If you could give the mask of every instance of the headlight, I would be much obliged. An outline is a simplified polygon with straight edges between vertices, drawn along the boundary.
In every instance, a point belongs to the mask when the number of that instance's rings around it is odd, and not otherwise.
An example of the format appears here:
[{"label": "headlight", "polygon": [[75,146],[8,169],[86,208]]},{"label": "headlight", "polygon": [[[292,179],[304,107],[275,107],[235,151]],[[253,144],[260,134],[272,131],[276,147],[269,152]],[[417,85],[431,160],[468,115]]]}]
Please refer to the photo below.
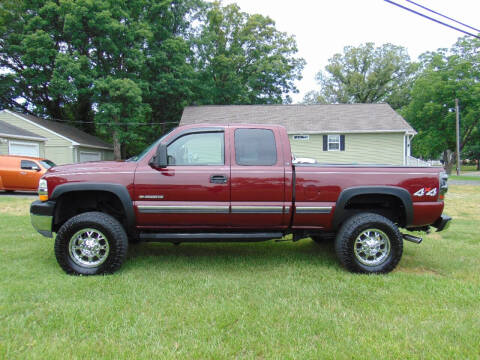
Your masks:
[{"label": "headlight", "polygon": [[47,201],[48,199],[48,187],[47,180],[45,179],[40,179],[39,182],[38,191],[39,199],[42,201]]}]

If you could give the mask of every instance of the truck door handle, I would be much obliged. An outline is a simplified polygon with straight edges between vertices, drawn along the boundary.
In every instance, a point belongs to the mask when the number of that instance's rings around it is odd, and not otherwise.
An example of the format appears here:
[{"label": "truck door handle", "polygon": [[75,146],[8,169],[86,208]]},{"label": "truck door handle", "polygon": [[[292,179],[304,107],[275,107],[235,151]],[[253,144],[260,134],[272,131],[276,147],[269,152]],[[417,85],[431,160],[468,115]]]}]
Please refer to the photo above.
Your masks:
[{"label": "truck door handle", "polygon": [[228,179],[229,178],[225,175],[211,175],[210,178],[210,183],[222,184],[226,184]]}]

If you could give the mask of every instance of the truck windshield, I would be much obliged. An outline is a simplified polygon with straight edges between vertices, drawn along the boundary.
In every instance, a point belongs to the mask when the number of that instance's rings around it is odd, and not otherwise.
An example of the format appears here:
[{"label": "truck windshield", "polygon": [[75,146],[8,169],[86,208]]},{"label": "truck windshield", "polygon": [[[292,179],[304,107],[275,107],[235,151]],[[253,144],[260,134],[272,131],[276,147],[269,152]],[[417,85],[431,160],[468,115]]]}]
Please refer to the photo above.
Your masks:
[{"label": "truck windshield", "polygon": [[52,167],[56,166],[56,164],[49,160],[41,160],[40,162],[45,169],[48,169]]},{"label": "truck windshield", "polygon": [[152,148],[158,146],[158,144],[172,132],[175,128],[168,132],[155,142],[153,143],[145,149],[139,154],[132,157],[126,160],[127,161],[138,161],[142,159]]}]

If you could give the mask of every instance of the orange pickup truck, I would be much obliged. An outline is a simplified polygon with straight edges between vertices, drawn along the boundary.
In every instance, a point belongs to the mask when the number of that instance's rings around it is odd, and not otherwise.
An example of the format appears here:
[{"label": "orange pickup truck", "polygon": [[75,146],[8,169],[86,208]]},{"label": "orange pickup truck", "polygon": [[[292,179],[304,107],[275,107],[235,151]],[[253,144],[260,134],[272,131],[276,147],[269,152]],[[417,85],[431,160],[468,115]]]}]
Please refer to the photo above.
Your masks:
[{"label": "orange pickup truck", "polygon": [[0,155],[0,190],[13,191],[37,191],[39,180],[47,170],[55,165],[54,163],[47,159],[24,156],[4,155]]}]

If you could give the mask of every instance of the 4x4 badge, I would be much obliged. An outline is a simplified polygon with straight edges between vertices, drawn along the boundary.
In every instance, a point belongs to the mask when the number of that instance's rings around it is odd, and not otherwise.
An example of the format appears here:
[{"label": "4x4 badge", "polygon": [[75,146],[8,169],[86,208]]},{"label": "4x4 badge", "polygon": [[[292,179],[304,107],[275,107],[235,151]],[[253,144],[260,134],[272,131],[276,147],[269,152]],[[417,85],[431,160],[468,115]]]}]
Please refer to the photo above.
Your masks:
[{"label": "4x4 badge", "polygon": [[422,188],[413,194],[415,196],[421,197],[425,195],[434,197],[437,193],[437,189],[436,187],[434,188]]}]

